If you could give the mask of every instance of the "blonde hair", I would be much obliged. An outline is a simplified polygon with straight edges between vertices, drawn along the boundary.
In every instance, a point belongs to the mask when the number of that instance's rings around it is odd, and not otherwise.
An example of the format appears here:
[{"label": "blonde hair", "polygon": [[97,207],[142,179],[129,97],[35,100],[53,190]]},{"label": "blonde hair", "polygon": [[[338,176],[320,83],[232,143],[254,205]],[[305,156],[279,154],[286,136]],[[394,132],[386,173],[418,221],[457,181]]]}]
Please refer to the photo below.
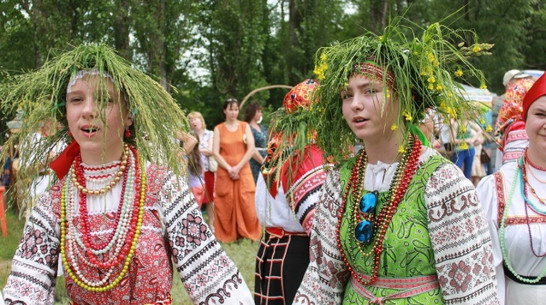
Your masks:
[{"label": "blonde hair", "polygon": [[200,119],[203,126],[203,129],[206,129],[206,124],[205,120],[203,116],[200,112],[195,111],[191,111],[187,116],[187,120],[189,121],[194,118],[198,118]]}]

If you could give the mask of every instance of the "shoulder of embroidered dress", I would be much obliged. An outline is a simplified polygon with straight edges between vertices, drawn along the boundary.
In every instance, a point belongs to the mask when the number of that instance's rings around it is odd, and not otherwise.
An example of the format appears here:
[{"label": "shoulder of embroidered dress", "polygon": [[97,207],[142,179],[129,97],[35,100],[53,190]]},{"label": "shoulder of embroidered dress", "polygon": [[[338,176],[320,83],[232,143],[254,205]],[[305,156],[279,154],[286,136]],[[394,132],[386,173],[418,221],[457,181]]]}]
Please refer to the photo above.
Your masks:
[{"label": "shoulder of embroidered dress", "polygon": [[443,198],[447,195],[452,194],[462,194],[470,191],[474,191],[474,187],[470,180],[467,179],[456,165],[446,161],[437,166],[428,179],[425,186],[425,199],[437,198],[432,201],[436,201],[439,197]]},{"label": "shoulder of embroidered dress", "polygon": [[327,172],[326,181],[325,179],[324,185],[326,185],[326,187],[333,189],[338,188],[340,184],[340,168],[335,168],[332,170]]},{"label": "shoulder of embroidered dress", "polygon": [[[465,177],[464,176],[460,169],[454,164],[450,162],[443,162],[433,171],[432,176],[438,177],[442,178],[440,182],[448,183],[449,181],[453,180],[457,180],[463,177]],[[466,180],[470,182],[467,178]]]},{"label": "shoulder of embroidered dress", "polygon": [[38,198],[35,205],[41,209],[54,209],[60,208],[61,191],[60,190],[54,191],[50,190],[49,192],[42,193]]},{"label": "shoulder of embroidered dress", "polygon": [[[486,176],[481,179],[476,187],[477,192],[483,192],[492,191],[494,190],[495,180],[497,175],[497,171],[496,173],[492,174]],[[504,175],[500,175],[501,177]]]},{"label": "shoulder of embroidered dress", "polygon": [[169,175],[173,175],[173,173],[169,170],[166,167],[157,165],[153,163],[147,163],[146,172],[147,178],[149,182],[151,179],[155,179],[162,180],[165,176]]},{"label": "shoulder of embroidered dress", "polygon": [[55,184],[51,186],[48,193],[52,195],[55,194],[59,193],[60,194],[62,190],[63,185],[65,181],[66,177],[61,180],[56,182]]}]

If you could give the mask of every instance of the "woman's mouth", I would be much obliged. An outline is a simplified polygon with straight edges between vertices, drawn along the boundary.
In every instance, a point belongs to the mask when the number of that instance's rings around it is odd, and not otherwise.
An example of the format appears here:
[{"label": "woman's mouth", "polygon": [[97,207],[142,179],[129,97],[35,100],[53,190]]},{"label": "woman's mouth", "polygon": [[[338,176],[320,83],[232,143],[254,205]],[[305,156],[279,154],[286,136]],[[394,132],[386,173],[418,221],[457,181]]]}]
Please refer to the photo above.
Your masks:
[{"label": "woman's mouth", "polygon": [[98,127],[92,126],[84,127],[83,127],[80,129],[85,136],[91,138],[89,137],[93,137],[96,134],[99,129]]},{"label": "woman's mouth", "polygon": [[353,122],[356,124],[360,124],[364,123],[368,121],[368,119],[361,117],[355,117],[354,119],[353,117]]}]

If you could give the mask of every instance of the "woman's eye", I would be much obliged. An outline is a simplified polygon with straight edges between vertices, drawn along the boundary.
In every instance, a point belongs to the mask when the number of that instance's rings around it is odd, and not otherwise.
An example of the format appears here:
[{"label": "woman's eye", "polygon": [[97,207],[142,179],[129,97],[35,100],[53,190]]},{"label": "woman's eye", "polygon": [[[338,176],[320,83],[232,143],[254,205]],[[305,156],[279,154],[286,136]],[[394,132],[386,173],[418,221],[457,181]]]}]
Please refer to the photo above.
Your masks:
[{"label": "woman's eye", "polygon": [[100,96],[97,98],[97,102],[103,103],[103,102],[107,104],[112,104],[114,102],[112,98],[113,97],[107,96],[109,97]]},{"label": "woman's eye", "polygon": [[375,88],[369,88],[365,90],[365,93],[368,94],[374,94],[378,92]]},{"label": "woman's eye", "polygon": [[351,92],[343,92],[341,93],[341,97],[343,100],[348,99],[353,97],[351,96],[353,96]]},{"label": "woman's eye", "polygon": [[81,97],[72,97],[67,100],[72,103],[77,102],[79,102],[83,100],[83,98]]}]

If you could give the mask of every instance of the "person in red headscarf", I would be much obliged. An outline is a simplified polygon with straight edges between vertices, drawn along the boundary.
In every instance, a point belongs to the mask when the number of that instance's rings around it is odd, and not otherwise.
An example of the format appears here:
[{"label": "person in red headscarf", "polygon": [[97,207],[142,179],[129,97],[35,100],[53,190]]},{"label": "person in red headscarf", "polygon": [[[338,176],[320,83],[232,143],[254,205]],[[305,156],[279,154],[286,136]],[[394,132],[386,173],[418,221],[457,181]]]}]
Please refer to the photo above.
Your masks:
[{"label": "person in red headscarf", "polygon": [[493,245],[494,262],[497,273],[499,296],[507,304],[541,304],[546,297],[546,218],[546,75],[542,75],[528,91],[523,100],[521,118],[515,123],[523,127],[529,139],[529,144],[515,162],[506,163],[494,174],[483,179],[477,187],[477,191],[489,222]]},{"label": "person in red headscarf", "polygon": [[272,131],[276,133],[268,146],[268,154],[263,172],[258,178],[255,202],[258,216],[262,225],[266,227],[256,258],[255,289],[255,304],[282,305],[291,304],[309,263],[309,236],[321,188],[326,178],[326,170],[331,166],[323,159],[323,152],[315,144],[312,136],[306,137],[307,143],[303,150],[291,153],[281,147],[277,147],[283,139],[295,138],[285,124],[285,120],[291,121],[301,112],[311,106],[318,83],[313,80],[308,79],[292,88],[284,99],[284,108],[275,123],[276,128]]}]

